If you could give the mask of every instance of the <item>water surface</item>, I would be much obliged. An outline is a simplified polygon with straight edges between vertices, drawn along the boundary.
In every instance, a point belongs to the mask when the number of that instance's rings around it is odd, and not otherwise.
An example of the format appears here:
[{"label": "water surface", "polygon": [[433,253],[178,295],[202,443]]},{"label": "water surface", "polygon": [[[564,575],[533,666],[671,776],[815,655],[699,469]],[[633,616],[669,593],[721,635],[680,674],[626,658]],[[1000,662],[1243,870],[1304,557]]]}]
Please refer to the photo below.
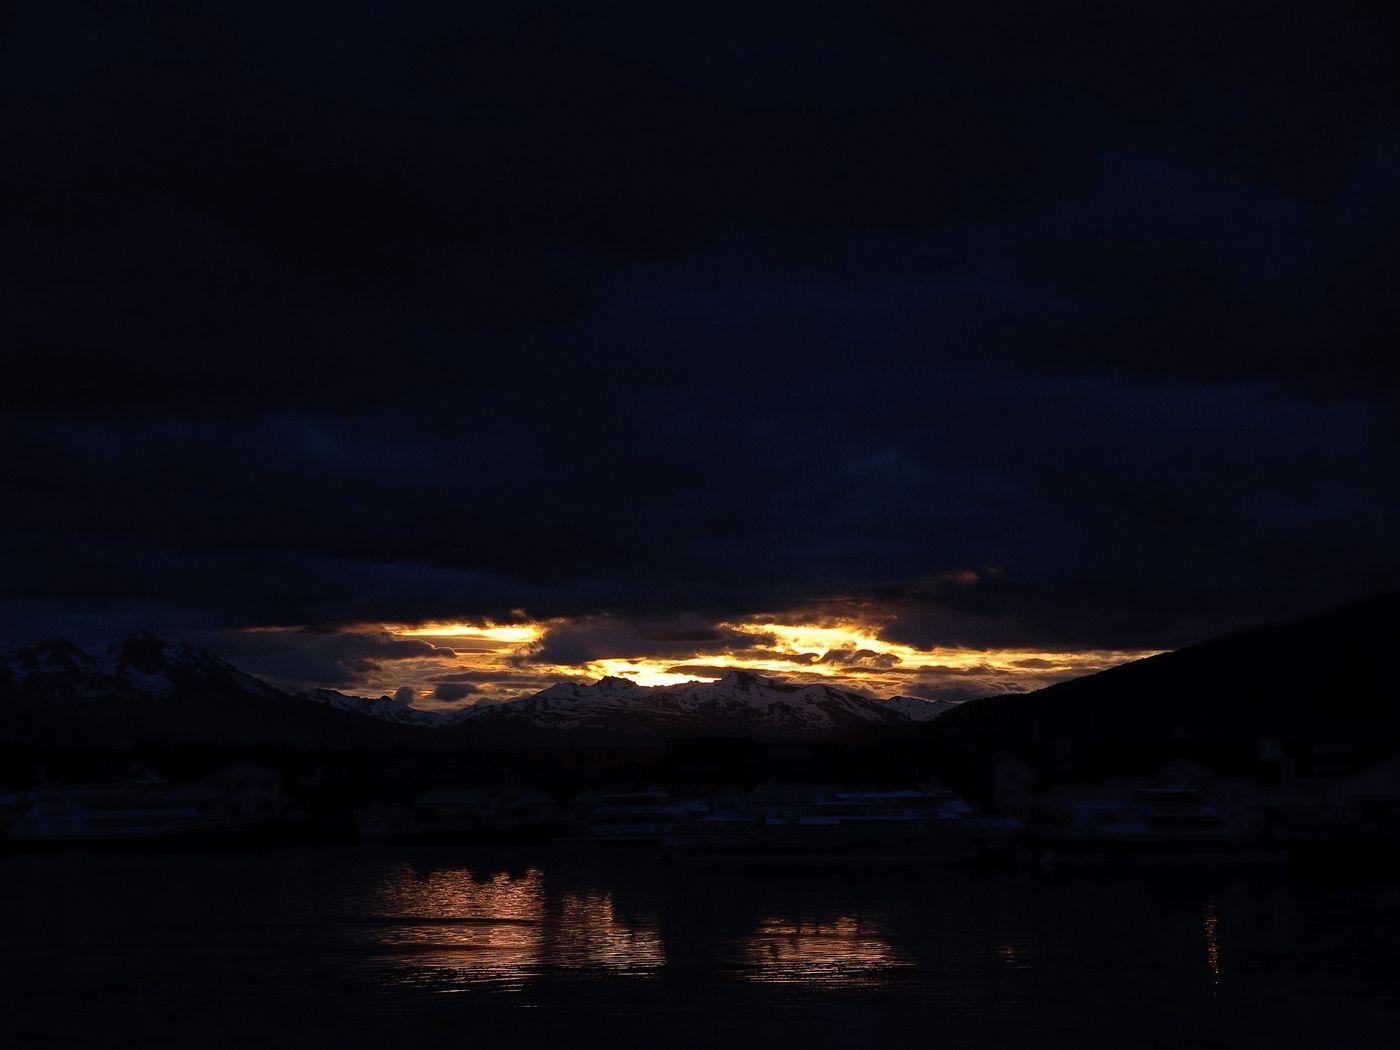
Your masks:
[{"label": "water surface", "polygon": [[1400,884],[1388,877],[1319,880],[1279,870],[1234,873],[1057,876],[969,870],[699,871],[666,865],[645,849],[493,849],[366,846],[246,852],[48,852],[0,856],[0,914],[7,948],[0,963],[0,1042],[7,1046],[501,1046],[752,1046],[783,1039],[813,1046],[1400,1046]]}]

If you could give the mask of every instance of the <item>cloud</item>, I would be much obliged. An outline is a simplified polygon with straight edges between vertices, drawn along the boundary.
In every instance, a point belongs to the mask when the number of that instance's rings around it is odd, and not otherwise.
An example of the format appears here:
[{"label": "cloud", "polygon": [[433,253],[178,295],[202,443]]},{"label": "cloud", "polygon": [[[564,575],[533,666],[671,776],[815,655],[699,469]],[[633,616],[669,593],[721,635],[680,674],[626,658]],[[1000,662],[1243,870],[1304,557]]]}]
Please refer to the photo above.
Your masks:
[{"label": "cloud", "polygon": [[879,607],[885,638],[919,646],[1168,646],[1396,584],[1400,439],[1392,290],[1400,273],[1398,93],[1390,72],[1395,13],[1381,7],[1260,34],[1253,4],[1201,20],[1127,5],[1091,21],[1011,8],[956,15],[878,4],[859,20],[754,15],[739,35],[669,14],[520,17],[513,9],[340,14],[342,33],[255,2],[228,13],[154,7],[137,20],[102,5],[35,4],[9,23],[6,196],[25,202],[0,245],[9,284],[0,337],[14,352],[0,388],[1,636],[199,631],[283,681],[349,682],[433,654],[291,635],[286,650],[231,634],[235,627],[525,617],[554,623],[534,659],[574,666],[600,655],[696,662],[756,641],[727,637],[713,625],[840,599]]},{"label": "cloud", "polygon": [[420,639],[402,638],[380,631],[281,629],[263,629],[247,631],[178,631],[177,636],[215,652],[244,669],[278,683],[294,687],[352,685],[375,679],[389,665],[427,665],[440,667],[443,662],[457,659],[454,650]]},{"label": "cloud", "polygon": [[886,669],[896,667],[900,662],[900,657],[892,653],[881,653],[866,649],[857,649],[854,645],[837,649],[831,649],[821,656],[816,662],[827,664],[839,664],[844,666]]},{"label": "cloud", "polygon": [[[701,663],[681,663],[665,667],[666,673],[701,679],[720,679],[734,671],[734,667],[726,665],[713,665]],[[774,673],[776,677],[781,677],[781,673]]]},{"label": "cloud", "polygon": [[771,643],[771,638],[742,633],[691,614],[670,617],[627,619],[611,615],[598,615],[549,624],[539,642],[522,654],[521,659],[535,664],[581,666],[601,658],[641,658],[662,659],[749,651]]},{"label": "cloud", "polygon": [[461,700],[471,695],[481,692],[481,686],[468,682],[440,682],[434,687],[433,698],[437,700],[451,702]]}]

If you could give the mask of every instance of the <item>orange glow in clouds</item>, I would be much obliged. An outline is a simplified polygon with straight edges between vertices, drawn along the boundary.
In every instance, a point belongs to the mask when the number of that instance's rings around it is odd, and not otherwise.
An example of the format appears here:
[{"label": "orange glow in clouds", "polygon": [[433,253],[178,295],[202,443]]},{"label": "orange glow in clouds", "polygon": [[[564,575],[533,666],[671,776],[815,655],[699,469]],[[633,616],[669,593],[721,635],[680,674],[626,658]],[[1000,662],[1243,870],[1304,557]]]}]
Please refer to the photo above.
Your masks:
[{"label": "orange glow in clouds", "polygon": [[415,627],[390,627],[391,632],[399,636],[449,640],[455,639],[468,640],[480,640],[510,643],[526,643],[537,639],[544,633],[540,624],[509,625],[490,625],[484,626],[461,623],[429,623]]},{"label": "orange glow in clouds", "polygon": [[754,648],[668,659],[609,658],[594,660],[580,669],[588,677],[616,676],[630,679],[642,685],[672,685],[687,681],[714,681],[730,668],[804,681],[819,681],[885,696],[905,691],[929,694],[928,680],[981,681],[987,685],[986,692],[1017,691],[1096,671],[1146,656],[1151,652],[1108,650],[1065,652],[1024,649],[919,648],[882,640],[873,626],[852,622],[818,625],[763,623],[722,623],[720,627],[755,640]]},{"label": "orange glow in clouds", "polygon": [[470,700],[499,700],[528,694],[560,680],[590,680],[617,676],[648,687],[715,681],[731,670],[744,670],[797,682],[821,682],[882,697],[904,693],[931,697],[1026,691],[1151,655],[1148,651],[1100,650],[1058,651],[1019,649],[921,648],[882,639],[880,624],[847,619],[813,623],[779,622],[775,617],[717,624],[727,639],[707,649],[704,643],[677,643],[673,651],[658,656],[659,642],[632,642],[645,652],[626,652],[627,642],[619,642],[619,653],[602,653],[579,664],[558,664],[542,658],[548,633],[576,626],[565,620],[494,623],[437,622],[379,627],[396,637],[429,640],[442,652],[453,650],[456,658],[397,661],[381,673],[398,676],[365,683],[366,691],[392,692],[406,680],[415,682],[421,696],[432,697],[436,682],[473,682]]}]

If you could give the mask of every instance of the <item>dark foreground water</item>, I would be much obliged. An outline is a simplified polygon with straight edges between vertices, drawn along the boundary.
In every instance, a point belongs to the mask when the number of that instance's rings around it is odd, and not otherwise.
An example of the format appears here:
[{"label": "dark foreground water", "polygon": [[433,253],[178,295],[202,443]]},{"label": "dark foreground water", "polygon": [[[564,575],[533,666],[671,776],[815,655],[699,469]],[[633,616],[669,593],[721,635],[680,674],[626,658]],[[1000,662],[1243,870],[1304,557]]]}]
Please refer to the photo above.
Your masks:
[{"label": "dark foreground water", "polygon": [[73,852],[0,855],[0,1046],[405,1047],[753,1046],[1096,1047],[1400,1046],[1400,881],[1380,875],[1324,880],[1278,870],[1235,874],[1055,876],[967,871],[707,872],[666,866],[645,850],[346,847],[244,852]]}]

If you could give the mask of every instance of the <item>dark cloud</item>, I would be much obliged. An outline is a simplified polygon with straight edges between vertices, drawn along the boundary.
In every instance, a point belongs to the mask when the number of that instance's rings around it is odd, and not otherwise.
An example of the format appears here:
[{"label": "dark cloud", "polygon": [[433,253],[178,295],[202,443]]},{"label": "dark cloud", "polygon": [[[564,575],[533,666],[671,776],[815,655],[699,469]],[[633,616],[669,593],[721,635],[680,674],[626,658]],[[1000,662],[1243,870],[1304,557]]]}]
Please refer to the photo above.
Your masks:
[{"label": "dark cloud", "polygon": [[831,649],[824,653],[817,662],[825,664],[837,664],[850,667],[863,667],[883,669],[893,668],[901,662],[897,655],[890,653],[880,653],[866,649],[860,649],[853,645],[851,646]]},{"label": "dark cloud", "polygon": [[440,701],[451,702],[458,701],[481,691],[479,686],[469,682],[440,682],[434,687],[433,698]]},{"label": "dark cloud", "polygon": [[491,682],[515,676],[515,672],[486,668],[469,670],[454,670],[448,673],[436,673],[429,676],[428,680],[435,683],[472,683]]},{"label": "dark cloud", "polygon": [[[982,9],[875,4],[836,20],[809,7],[682,19],[673,10],[428,6],[410,12],[57,3],[15,9],[4,28],[5,236],[0,239],[0,342],[8,358],[0,391],[0,634],[15,636],[488,617],[572,618],[541,649],[561,662],[631,654],[682,660],[735,646],[713,623],[837,598],[871,602],[895,617],[886,636],[912,644],[1162,646],[1397,584],[1400,377],[1394,292],[1400,273],[1400,81],[1392,75],[1397,13],[1383,4],[1302,14],[1259,3],[1069,13],[1031,4]],[[286,680],[342,681],[394,656],[305,637],[306,656],[266,654]]]},{"label": "dark cloud", "polygon": [[694,655],[747,652],[760,649],[772,643],[771,635],[743,633],[711,623],[705,623],[693,615],[660,619],[627,619],[610,615],[598,615],[549,625],[540,640],[522,658],[531,663],[579,666],[601,658],[682,658]]},{"label": "dark cloud", "polygon": [[409,685],[404,685],[395,690],[392,698],[394,702],[402,706],[410,706],[418,696],[417,690],[413,687]]},{"label": "dark cloud", "polygon": [[[685,675],[699,678],[720,679],[734,671],[733,667],[722,665],[709,665],[701,663],[684,663],[666,667],[668,673]],[[784,676],[779,673],[771,676],[780,679]]]},{"label": "dark cloud", "polygon": [[470,696],[475,703],[496,702],[534,693],[558,681],[558,675],[541,674],[527,664],[505,668],[487,667],[470,670],[456,670],[446,673],[426,673],[421,677],[422,686],[432,691],[434,702],[453,703]]},{"label": "dark cloud", "polygon": [[269,629],[248,631],[177,631],[168,633],[214,651],[236,665],[278,683],[294,687],[354,685],[373,677],[387,664],[417,661],[448,661],[456,658],[454,650],[420,639],[399,638],[384,632],[354,631],[320,631],[297,629]]}]

